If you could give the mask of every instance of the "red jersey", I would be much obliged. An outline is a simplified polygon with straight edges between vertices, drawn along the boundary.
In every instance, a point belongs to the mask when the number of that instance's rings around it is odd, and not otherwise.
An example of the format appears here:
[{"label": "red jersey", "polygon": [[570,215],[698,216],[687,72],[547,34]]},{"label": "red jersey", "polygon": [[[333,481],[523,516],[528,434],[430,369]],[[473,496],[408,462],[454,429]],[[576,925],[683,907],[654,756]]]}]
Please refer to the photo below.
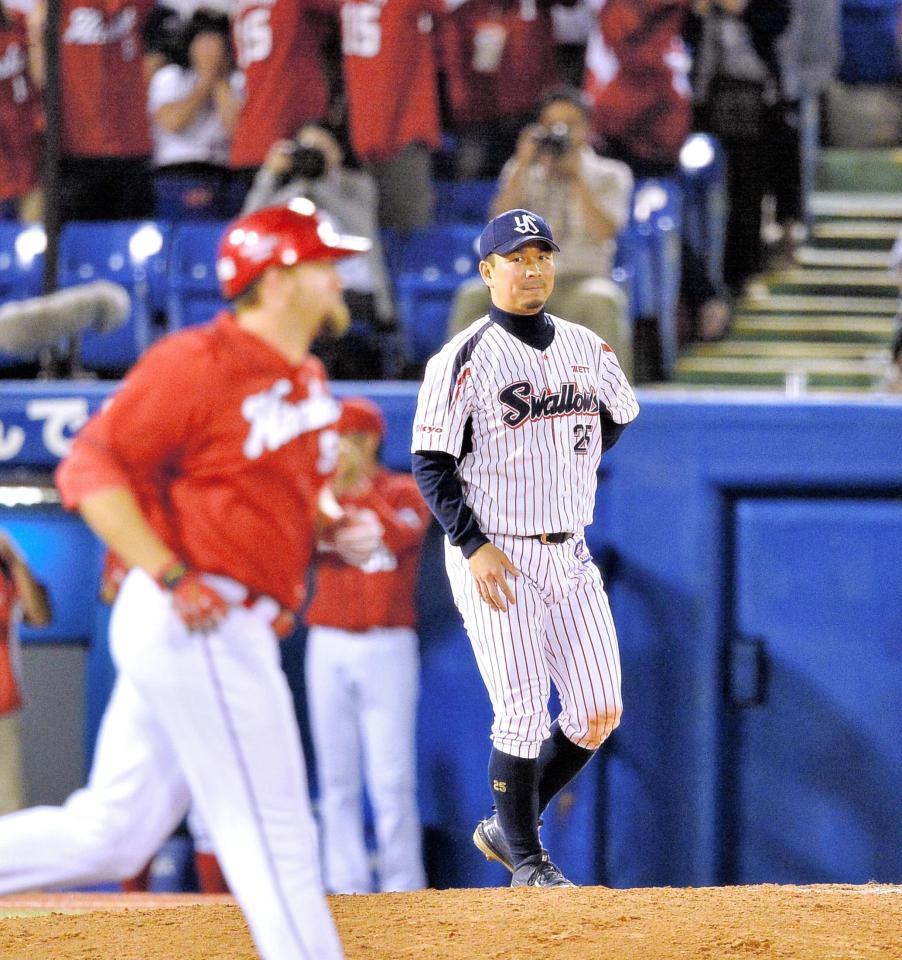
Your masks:
[{"label": "red jersey", "polygon": [[674,163],[691,126],[691,90],[688,78],[689,58],[680,35],[687,8],[686,0],[607,0],[599,12],[599,31],[591,38],[587,52],[585,90],[592,107],[593,127],[600,137],[618,141],[638,159]]},{"label": "red jersey", "polygon": [[437,0],[347,0],[341,4],[341,33],[345,85],[348,104],[350,142],[358,158],[372,162],[384,161],[394,156],[410,143],[421,142],[431,149],[438,149],[441,143],[437,80],[437,65],[433,15],[439,11]]},{"label": "red jersey", "polygon": [[328,19],[322,10],[325,0],[238,0],[233,22],[233,34],[239,67],[244,77],[244,101],[232,139],[231,162],[233,167],[260,166],[274,141],[292,137],[304,122],[324,119],[328,112],[329,90],[320,49],[326,34]]},{"label": "red jersey", "polygon": [[448,82],[448,95],[453,119],[456,124],[470,124],[526,114],[536,109],[546,93],[560,82],[551,14],[551,0],[468,0],[444,18],[441,25],[443,60]]},{"label": "red jersey", "polygon": [[146,106],[146,84],[143,71],[142,26],[156,0],[62,0],[60,36],[62,115],[62,152],[69,156],[139,157],[151,154],[151,142]]},{"label": "red jersey", "polygon": [[7,8],[5,25],[0,19],[0,200],[21,197],[36,186],[40,174],[42,116],[39,96],[31,80],[28,68],[28,34],[24,14]]},{"label": "red jersey", "polygon": [[329,393],[324,368],[314,356],[294,366],[256,336],[240,328],[231,314],[221,313],[213,323],[172,334],[148,350],[129,373],[111,403],[79,432],[68,457],[59,466],[56,478],[65,506],[75,508],[87,495],[114,487],[129,486],[154,531],[180,557],[197,570],[229,576],[256,592],[272,595],[287,609],[297,609],[303,599],[305,574],[315,545],[314,518],[319,490],[334,469],[338,443],[331,427],[340,409]]},{"label": "red jersey", "polygon": [[16,643],[18,591],[10,574],[4,564],[0,563],[0,717],[21,708],[21,693],[18,681],[16,660],[18,653]]},{"label": "red jersey", "polygon": [[322,552],[317,563],[316,590],[306,616],[307,624],[333,627],[360,633],[374,627],[415,626],[416,620],[414,592],[420,548],[428,525],[430,513],[412,477],[380,468],[366,493],[356,497],[343,497],[338,501],[348,510],[367,508],[376,513],[384,529],[383,544],[363,566],[349,565],[332,552]]}]

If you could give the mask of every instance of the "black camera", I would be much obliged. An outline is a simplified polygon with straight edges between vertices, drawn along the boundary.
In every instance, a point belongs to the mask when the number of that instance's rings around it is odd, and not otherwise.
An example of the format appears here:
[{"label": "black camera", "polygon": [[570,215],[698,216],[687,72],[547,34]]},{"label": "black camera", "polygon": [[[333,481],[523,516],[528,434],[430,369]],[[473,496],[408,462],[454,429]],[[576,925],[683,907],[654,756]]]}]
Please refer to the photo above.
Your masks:
[{"label": "black camera", "polygon": [[537,151],[548,155],[556,159],[562,157],[570,150],[571,144],[570,130],[567,124],[560,122],[556,122],[542,132],[537,138]]},{"label": "black camera", "polygon": [[294,142],[287,152],[291,162],[290,167],[284,176],[287,181],[300,178],[314,180],[321,178],[326,172],[326,156],[320,149]]}]

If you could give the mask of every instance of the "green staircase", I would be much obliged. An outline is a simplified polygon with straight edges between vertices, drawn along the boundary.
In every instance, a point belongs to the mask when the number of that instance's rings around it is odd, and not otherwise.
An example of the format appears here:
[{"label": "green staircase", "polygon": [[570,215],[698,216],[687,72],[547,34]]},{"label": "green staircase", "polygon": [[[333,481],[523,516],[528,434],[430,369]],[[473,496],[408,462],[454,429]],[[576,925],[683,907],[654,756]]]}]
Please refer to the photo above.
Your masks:
[{"label": "green staircase", "polygon": [[886,373],[899,296],[898,278],[888,270],[889,252],[902,225],[902,151],[827,151],[822,154],[818,175],[818,190],[812,198],[813,228],[807,243],[794,251],[792,264],[762,274],[751,287],[752,292],[736,305],[729,337],[716,343],[698,343],[685,348],[678,359],[675,382],[684,386],[840,391],[870,391],[878,389]]}]

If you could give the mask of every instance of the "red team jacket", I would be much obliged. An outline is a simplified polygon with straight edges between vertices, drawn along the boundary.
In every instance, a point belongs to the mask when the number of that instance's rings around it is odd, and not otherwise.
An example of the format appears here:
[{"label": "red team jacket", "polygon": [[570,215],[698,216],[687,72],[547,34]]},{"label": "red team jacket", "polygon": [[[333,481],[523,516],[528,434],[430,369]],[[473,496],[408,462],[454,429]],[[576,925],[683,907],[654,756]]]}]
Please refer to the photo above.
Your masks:
[{"label": "red team jacket", "polygon": [[410,143],[421,142],[431,149],[438,149],[441,143],[439,117],[434,19],[441,8],[438,0],[348,0],[340,7],[344,78],[347,93],[351,144],[358,158],[370,162],[384,161],[394,156]]},{"label": "red team jacket", "polygon": [[71,81],[62,85],[62,150],[65,155],[88,157],[139,157],[151,155],[151,144],[146,105],[146,84],[143,71],[142,26],[156,0],[62,0],[60,35],[61,75]]},{"label": "red team jacket", "polygon": [[447,15],[441,22],[443,61],[447,76],[449,102],[455,124],[469,124],[488,121],[498,117],[518,116],[534,110],[546,93],[560,82],[549,0],[468,0]]},{"label": "red team jacket", "polygon": [[28,35],[24,14],[7,8],[8,25],[4,27],[0,22],[0,200],[23,196],[36,186],[40,174],[42,117],[39,95],[32,84],[28,70]]},{"label": "red team jacket", "polygon": [[359,633],[376,626],[395,627],[414,627],[416,620],[414,592],[420,548],[431,516],[412,477],[380,468],[367,493],[357,497],[342,497],[339,502],[347,509],[368,508],[376,513],[384,529],[383,545],[363,567],[348,565],[332,552],[321,553],[317,565],[316,589],[306,616],[307,624],[334,627]]},{"label": "red team jacket", "polygon": [[269,149],[275,141],[292,137],[304,122],[324,120],[328,111],[329,91],[320,51],[328,26],[325,10],[334,8],[328,0],[237,0],[233,21],[233,38],[239,66],[245,81],[244,101],[232,140],[231,163],[235,168],[258,166],[262,164]]},{"label": "red team jacket", "polygon": [[11,631],[15,614],[15,606],[18,601],[18,593],[12,578],[4,566],[0,564],[0,716],[13,712],[22,706],[21,695],[12,661],[13,656]]},{"label": "red team jacket", "polygon": [[274,596],[286,609],[298,609],[303,599],[306,573],[315,543],[314,522],[318,492],[334,469],[335,435],[330,429],[340,411],[329,393],[324,368],[314,356],[295,367],[258,338],[238,327],[231,314],[221,313],[214,322],[169,336],[147,351],[129,373],[112,401],[78,433],[70,453],[57,470],[56,480],[66,508],[75,508],[87,495],[112,487],[130,486],[155,531],[174,552],[196,569],[231,577],[258,593]]}]

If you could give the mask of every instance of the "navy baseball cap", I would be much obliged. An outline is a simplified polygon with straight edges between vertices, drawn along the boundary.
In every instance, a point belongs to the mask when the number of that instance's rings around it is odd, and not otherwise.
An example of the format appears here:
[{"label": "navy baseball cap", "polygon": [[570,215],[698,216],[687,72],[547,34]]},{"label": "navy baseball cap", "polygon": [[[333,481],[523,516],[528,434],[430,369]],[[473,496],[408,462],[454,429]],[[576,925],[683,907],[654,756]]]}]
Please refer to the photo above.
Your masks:
[{"label": "navy baseball cap", "polygon": [[555,242],[550,228],[545,220],[537,214],[525,209],[520,208],[507,211],[492,219],[486,226],[479,237],[478,244],[480,258],[484,260],[490,253],[508,254],[522,246],[532,243],[545,243],[551,250],[560,251],[559,246]]}]

